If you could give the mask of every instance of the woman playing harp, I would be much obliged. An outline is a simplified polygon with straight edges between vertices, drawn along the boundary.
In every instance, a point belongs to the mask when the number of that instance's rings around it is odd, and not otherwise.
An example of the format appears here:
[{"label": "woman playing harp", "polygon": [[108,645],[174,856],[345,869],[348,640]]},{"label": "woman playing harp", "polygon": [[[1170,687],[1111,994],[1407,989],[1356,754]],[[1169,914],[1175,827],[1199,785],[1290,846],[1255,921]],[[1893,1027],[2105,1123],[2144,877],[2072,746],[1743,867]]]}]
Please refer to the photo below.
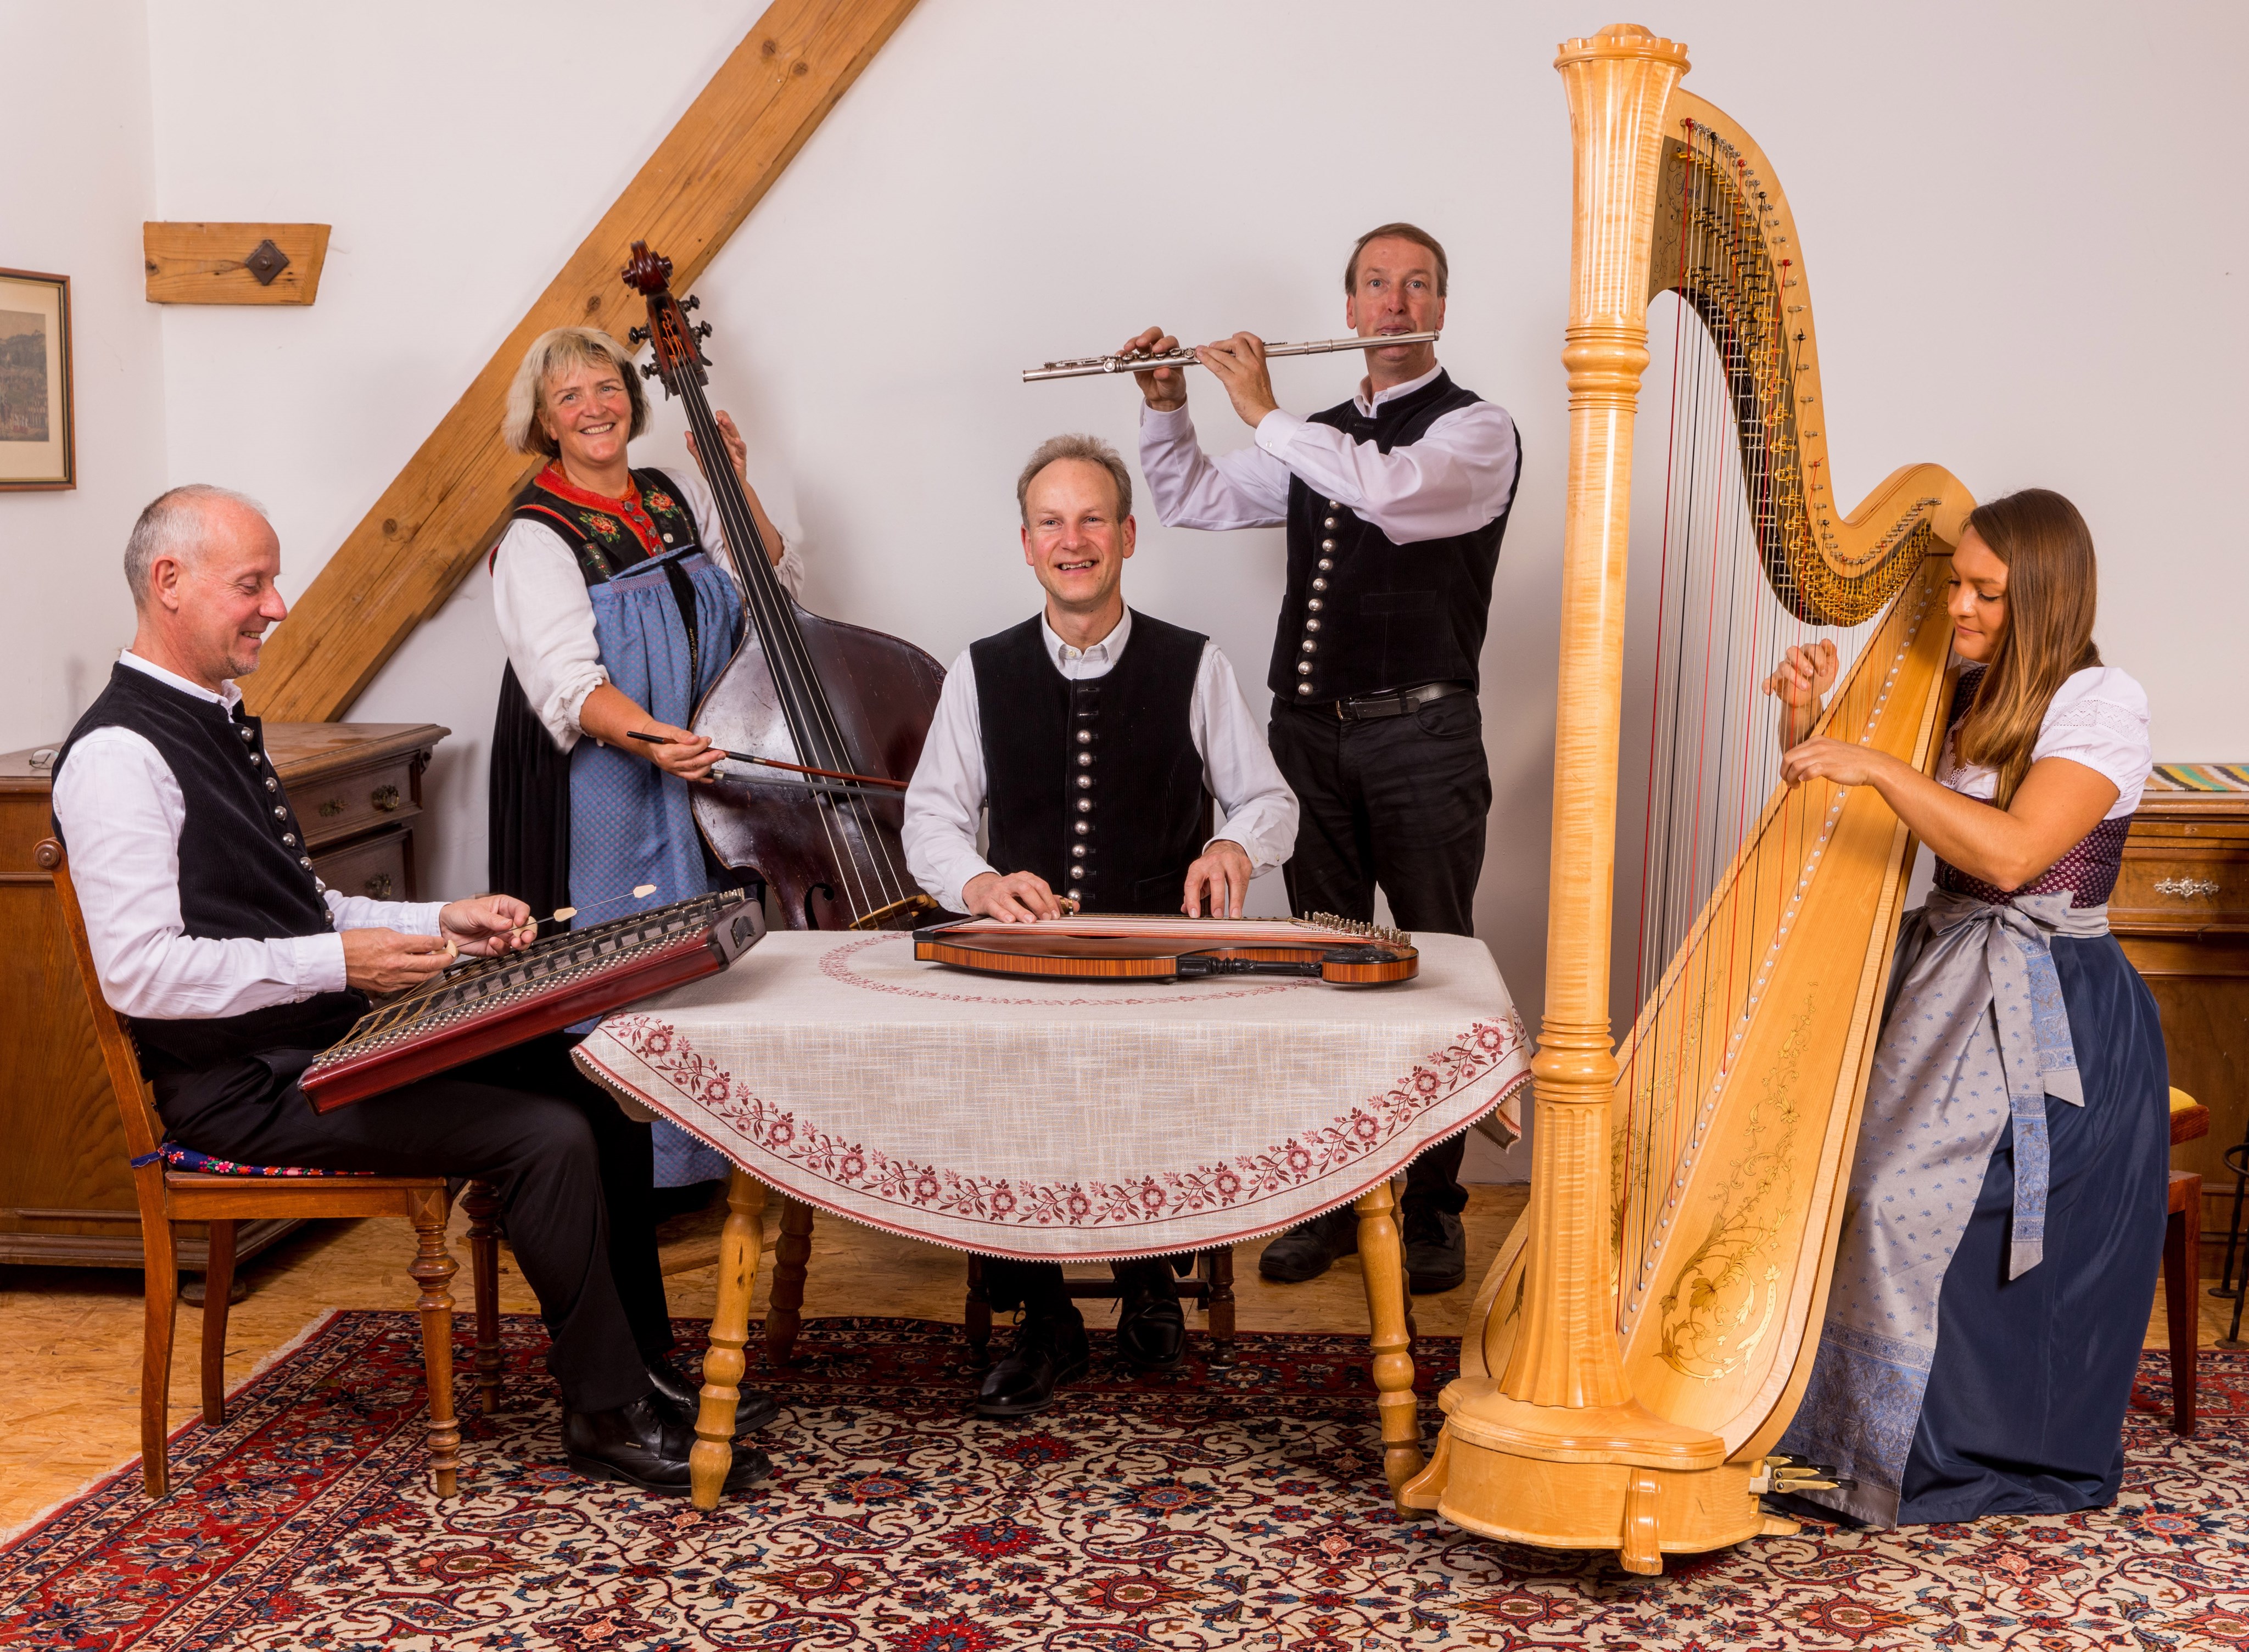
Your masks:
[{"label": "woman playing harp", "polygon": [[2030,489],[1973,511],[1957,551],[1948,606],[1960,672],[1943,757],[1935,778],[1866,747],[1805,735],[1818,717],[1834,655],[1794,649],[1764,686],[1784,702],[1785,778],[1873,787],[1937,857],[1936,891],[1903,925],[1867,1098],[1819,1354],[1784,1450],[1833,1465],[1856,1485],[1803,1493],[1814,1501],[1881,1526],[2075,1510],[2108,1504],[2122,1476],[2122,1430],[2161,1255],[2169,1140],[2166,1061],[2155,1002],[2108,928],[2105,905],[2120,871],[2125,832],[2151,767],[2145,696],[2130,676],[2102,664],[2091,636],[2095,606],[2094,548],[2080,514],[2058,493]]}]

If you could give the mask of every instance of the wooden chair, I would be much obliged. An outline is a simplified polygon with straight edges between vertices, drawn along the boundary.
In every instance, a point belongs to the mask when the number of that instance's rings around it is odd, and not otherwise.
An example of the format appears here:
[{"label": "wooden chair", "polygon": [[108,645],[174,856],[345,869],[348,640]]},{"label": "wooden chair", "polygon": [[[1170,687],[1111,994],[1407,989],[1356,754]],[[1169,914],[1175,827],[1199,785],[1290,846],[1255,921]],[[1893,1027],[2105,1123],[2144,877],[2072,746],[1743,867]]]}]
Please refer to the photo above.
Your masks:
[{"label": "wooden chair", "polygon": [[[237,1222],[258,1219],[403,1217],[416,1231],[416,1253],[409,1271],[418,1285],[429,1402],[428,1449],[437,1493],[456,1495],[460,1437],[452,1402],[452,1298],[448,1287],[457,1269],[444,1241],[451,1201],[444,1177],[210,1174],[169,1169],[159,1156],[163,1131],[128,1030],[103,996],[63,846],[49,838],[36,846],[35,864],[51,873],[133,1163],[142,1230],[145,1311],[141,1396],[142,1478],[149,1497],[169,1492],[169,1397],[177,1295],[175,1222],[203,1222],[210,1231],[201,1359],[203,1415],[207,1427],[224,1420],[224,1363]],[[481,1408],[486,1415],[498,1411],[502,1360],[499,1346],[497,1235],[491,1220],[498,1200],[482,1183],[470,1182],[462,1199],[469,1215],[477,1324],[476,1366]]]},{"label": "wooden chair", "polygon": [[[1233,1255],[1230,1247],[1195,1251],[1193,1274],[1173,1277],[1174,1293],[1207,1309],[1214,1346],[1207,1363],[1219,1368],[1232,1366],[1235,1325]],[[981,1257],[968,1257],[966,1327],[967,1339],[979,1363],[988,1364],[993,1312],[985,1286]],[[1065,1277],[1066,1293],[1070,1298],[1116,1298],[1121,1291],[1113,1277]]]},{"label": "wooden chair", "polygon": [[[2197,1173],[2173,1169],[2169,1174],[2168,1208],[2163,1268],[2168,1338],[2174,1391],[2173,1428],[2178,1435],[2190,1437],[2194,1433],[2197,1366],[2202,1178]],[[2209,1128],[2209,1111],[2180,1090],[2170,1090],[2170,1140],[2175,1145],[2206,1135]]]}]

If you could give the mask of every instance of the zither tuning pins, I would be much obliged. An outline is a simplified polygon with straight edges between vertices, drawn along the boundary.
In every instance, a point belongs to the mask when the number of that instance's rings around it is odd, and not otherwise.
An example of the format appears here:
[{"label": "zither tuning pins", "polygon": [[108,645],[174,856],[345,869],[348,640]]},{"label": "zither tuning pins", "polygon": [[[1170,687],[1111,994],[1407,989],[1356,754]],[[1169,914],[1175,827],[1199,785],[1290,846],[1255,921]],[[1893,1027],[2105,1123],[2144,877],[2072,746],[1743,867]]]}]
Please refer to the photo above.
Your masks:
[{"label": "zither tuning pins", "polygon": [[1402,946],[1411,944],[1411,935],[1397,928],[1375,925],[1368,921],[1347,919],[1331,912],[1316,912],[1308,915],[1305,921],[1337,932]]}]

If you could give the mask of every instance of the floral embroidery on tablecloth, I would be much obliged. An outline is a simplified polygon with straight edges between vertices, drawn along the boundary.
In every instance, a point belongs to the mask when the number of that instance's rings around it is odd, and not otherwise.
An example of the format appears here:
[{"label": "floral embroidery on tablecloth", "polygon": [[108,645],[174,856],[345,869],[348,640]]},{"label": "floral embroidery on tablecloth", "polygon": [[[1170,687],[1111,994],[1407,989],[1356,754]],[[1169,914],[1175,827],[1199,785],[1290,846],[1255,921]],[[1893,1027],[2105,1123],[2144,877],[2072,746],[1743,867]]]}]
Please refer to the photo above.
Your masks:
[{"label": "floral embroidery on tablecloth", "polygon": [[[1115,1182],[1082,1180],[1028,1184],[925,1164],[843,1139],[753,1094],[725,1067],[701,1053],[673,1024],[647,1014],[613,1016],[601,1029],[677,1096],[760,1152],[849,1194],[932,1214],[1022,1227],[1114,1228],[1203,1215],[1340,1174],[1406,1132],[1427,1113],[1522,1057],[1530,1042],[1519,1017],[1511,1011],[1502,1020],[1477,1021],[1459,1039],[1422,1059],[1398,1083],[1329,1122],[1262,1150],[1236,1154],[1223,1162]],[[681,1119],[657,1097],[628,1085],[647,1104],[695,1133],[701,1120]],[[1526,1065],[1492,1099],[1501,1105],[1531,1079]]]}]

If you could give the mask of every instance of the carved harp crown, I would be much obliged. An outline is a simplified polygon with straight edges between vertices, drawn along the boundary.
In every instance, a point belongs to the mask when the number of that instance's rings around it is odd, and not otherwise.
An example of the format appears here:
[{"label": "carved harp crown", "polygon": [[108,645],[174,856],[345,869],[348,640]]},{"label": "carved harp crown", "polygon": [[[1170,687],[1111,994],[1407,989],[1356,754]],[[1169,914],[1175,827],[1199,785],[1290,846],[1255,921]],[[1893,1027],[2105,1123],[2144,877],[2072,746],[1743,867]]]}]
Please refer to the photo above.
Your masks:
[{"label": "carved harp crown", "polygon": [[[1776,704],[1751,692],[1784,644],[1834,627],[1854,659],[1830,697],[1822,731],[1931,765],[1948,650],[1941,583],[1970,498],[1950,472],[1928,464],[1899,469],[1847,514],[1833,497],[1808,274],[1785,196],[1757,144],[1726,114],[1681,89],[1686,48],[1630,24],[1562,46],[1576,166],[1568,367],[1571,418],[1548,960],[1530,1211],[1494,1264],[1470,1326],[1437,1461],[1402,1496],[1477,1532],[1556,1546],[1618,1548],[1629,1570],[1659,1572],[1662,1551],[1710,1549],[1770,1529],[1757,1504],[1815,1354],[1857,1119],[1911,856],[1909,834],[1873,789],[1776,786]],[[1661,534],[1664,582],[1683,565],[1698,635],[1724,602],[1743,615],[1737,643],[1664,630],[1654,704],[1688,735],[1653,734],[1640,892],[1644,963],[1630,1036],[1613,1053],[1609,1013],[1635,416],[1649,354],[1649,303],[1675,293],[1670,448],[1643,539]],[[1685,874],[1664,860],[1663,822],[1695,834]],[[1664,672],[1701,670],[1695,697],[1666,690]],[[1668,898],[1678,908],[1667,932],[1647,917]],[[1720,733],[1708,708],[1723,701],[1737,723]],[[1701,806],[1710,776],[1723,779],[1721,808]]]}]

